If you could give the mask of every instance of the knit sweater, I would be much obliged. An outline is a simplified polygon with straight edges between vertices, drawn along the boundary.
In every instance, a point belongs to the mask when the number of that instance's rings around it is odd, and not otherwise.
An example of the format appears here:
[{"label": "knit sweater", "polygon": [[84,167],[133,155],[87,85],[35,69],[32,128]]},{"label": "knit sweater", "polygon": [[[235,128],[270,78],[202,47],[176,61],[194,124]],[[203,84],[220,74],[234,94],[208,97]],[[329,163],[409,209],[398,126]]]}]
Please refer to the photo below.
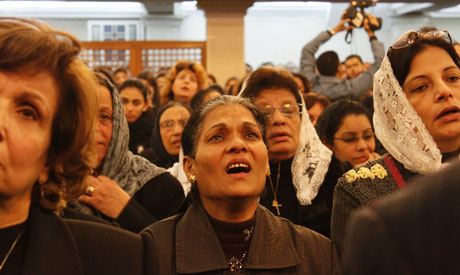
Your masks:
[{"label": "knit sweater", "polygon": [[404,166],[389,155],[386,155],[381,158],[367,163],[360,167],[354,168],[343,175],[339,180],[335,188],[334,193],[331,223],[331,239],[335,244],[340,256],[343,252],[343,242],[346,226],[352,211],[360,207],[377,203],[380,199],[393,193],[400,189],[384,158],[390,158],[394,163],[402,178],[406,183],[409,178],[418,175],[404,168]]}]

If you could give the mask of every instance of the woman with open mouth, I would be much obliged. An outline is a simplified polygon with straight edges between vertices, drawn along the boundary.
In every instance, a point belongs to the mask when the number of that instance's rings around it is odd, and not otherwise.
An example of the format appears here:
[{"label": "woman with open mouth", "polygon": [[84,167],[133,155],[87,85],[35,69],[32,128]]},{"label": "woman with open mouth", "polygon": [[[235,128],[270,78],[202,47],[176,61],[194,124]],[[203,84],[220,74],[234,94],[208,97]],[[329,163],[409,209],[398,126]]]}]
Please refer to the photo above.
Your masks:
[{"label": "woman with open mouth", "polygon": [[146,274],[175,274],[179,273],[222,274],[231,272],[257,274],[337,274],[340,270],[334,247],[327,238],[304,227],[294,225],[288,220],[278,218],[265,208],[259,205],[258,199],[265,185],[266,177],[269,173],[268,154],[264,141],[265,118],[247,99],[230,96],[222,96],[214,99],[205,104],[201,110],[193,114],[183,132],[182,143],[184,154],[184,170],[192,186],[192,203],[185,213],[153,224],[141,233],[144,239],[147,253],[146,258]]},{"label": "woman with open mouth", "polygon": [[344,250],[343,243],[344,229],[352,210],[361,206],[375,203],[381,198],[397,191],[405,186],[407,180],[417,175],[426,175],[437,171],[451,160],[459,158],[460,146],[460,61],[447,31],[436,31],[425,33],[409,31],[390,47],[381,67],[374,77],[374,126],[377,137],[389,154],[346,173],[339,181],[335,189],[331,228],[332,238],[340,252]]}]

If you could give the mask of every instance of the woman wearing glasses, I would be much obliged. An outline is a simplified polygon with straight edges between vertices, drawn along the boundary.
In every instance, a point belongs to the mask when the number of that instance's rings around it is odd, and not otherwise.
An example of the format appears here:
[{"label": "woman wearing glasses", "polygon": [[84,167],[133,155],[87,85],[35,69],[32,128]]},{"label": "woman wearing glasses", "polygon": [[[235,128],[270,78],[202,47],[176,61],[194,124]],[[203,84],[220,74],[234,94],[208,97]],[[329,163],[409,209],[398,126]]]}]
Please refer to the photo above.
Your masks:
[{"label": "woman wearing glasses", "polygon": [[305,109],[297,84],[289,72],[279,69],[265,67],[255,71],[249,76],[246,86],[240,95],[249,98],[255,103],[266,116],[267,122],[266,142],[268,150],[271,175],[267,177],[265,188],[261,196],[261,203],[276,215],[287,218],[296,224],[304,225],[325,235],[329,236],[330,213],[332,205],[328,207],[333,188],[322,185],[330,162],[331,152],[320,141]]},{"label": "woman wearing glasses", "polygon": [[349,163],[352,167],[356,167],[380,156],[374,152],[375,148],[375,140],[370,115],[363,105],[357,102],[348,100],[341,100],[335,102],[326,108],[320,116],[316,127],[320,138],[323,142],[333,153],[334,158],[343,163]]},{"label": "woman wearing glasses", "polygon": [[449,35],[446,31],[429,32],[424,34],[411,31],[402,36],[389,50],[374,80],[374,124],[377,137],[388,152],[389,155],[348,172],[341,178],[335,190],[332,220],[332,238],[340,250],[343,250],[344,228],[352,210],[361,206],[373,204],[383,197],[404,187],[407,180],[416,175],[425,175],[437,171],[450,160],[459,158],[460,140],[460,63]]}]

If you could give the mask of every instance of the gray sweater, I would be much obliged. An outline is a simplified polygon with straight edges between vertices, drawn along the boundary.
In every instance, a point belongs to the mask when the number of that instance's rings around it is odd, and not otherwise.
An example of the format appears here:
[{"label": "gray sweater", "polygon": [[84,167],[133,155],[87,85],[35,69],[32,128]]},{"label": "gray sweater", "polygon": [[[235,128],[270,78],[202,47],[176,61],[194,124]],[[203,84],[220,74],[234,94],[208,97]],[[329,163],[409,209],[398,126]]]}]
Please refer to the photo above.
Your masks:
[{"label": "gray sweater", "polygon": [[313,91],[323,94],[331,100],[336,100],[342,97],[349,96],[361,96],[372,88],[373,82],[373,76],[380,66],[385,54],[383,43],[375,39],[371,41],[371,45],[374,58],[374,62],[371,67],[356,78],[343,80],[332,76],[325,76],[315,73],[316,64],[315,53],[318,51],[319,47],[330,39],[330,34],[326,31],[324,31],[303,47],[301,55],[301,70],[309,80],[311,83]]}]

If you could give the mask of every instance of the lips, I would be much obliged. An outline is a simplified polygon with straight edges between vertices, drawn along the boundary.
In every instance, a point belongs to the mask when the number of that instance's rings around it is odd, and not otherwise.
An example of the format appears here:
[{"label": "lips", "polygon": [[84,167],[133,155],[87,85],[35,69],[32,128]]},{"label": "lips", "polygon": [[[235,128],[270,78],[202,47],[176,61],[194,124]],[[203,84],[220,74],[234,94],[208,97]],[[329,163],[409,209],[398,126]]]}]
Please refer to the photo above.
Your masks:
[{"label": "lips", "polygon": [[460,113],[460,108],[459,108],[455,106],[452,106],[445,108],[440,112],[436,118],[437,119],[445,118],[451,115],[456,115]]},{"label": "lips", "polygon": [[248,173],[251,171],[251,167],[249,163],[245,160],[232,160],[226,167],[226,173],[229,174],[233,174]]},{"label": "lips", "polygon": [[289,133],[282,131],[278,132],[276,132],[272,133],[269,137],[271,139],[281,137],[290,137]]}]

